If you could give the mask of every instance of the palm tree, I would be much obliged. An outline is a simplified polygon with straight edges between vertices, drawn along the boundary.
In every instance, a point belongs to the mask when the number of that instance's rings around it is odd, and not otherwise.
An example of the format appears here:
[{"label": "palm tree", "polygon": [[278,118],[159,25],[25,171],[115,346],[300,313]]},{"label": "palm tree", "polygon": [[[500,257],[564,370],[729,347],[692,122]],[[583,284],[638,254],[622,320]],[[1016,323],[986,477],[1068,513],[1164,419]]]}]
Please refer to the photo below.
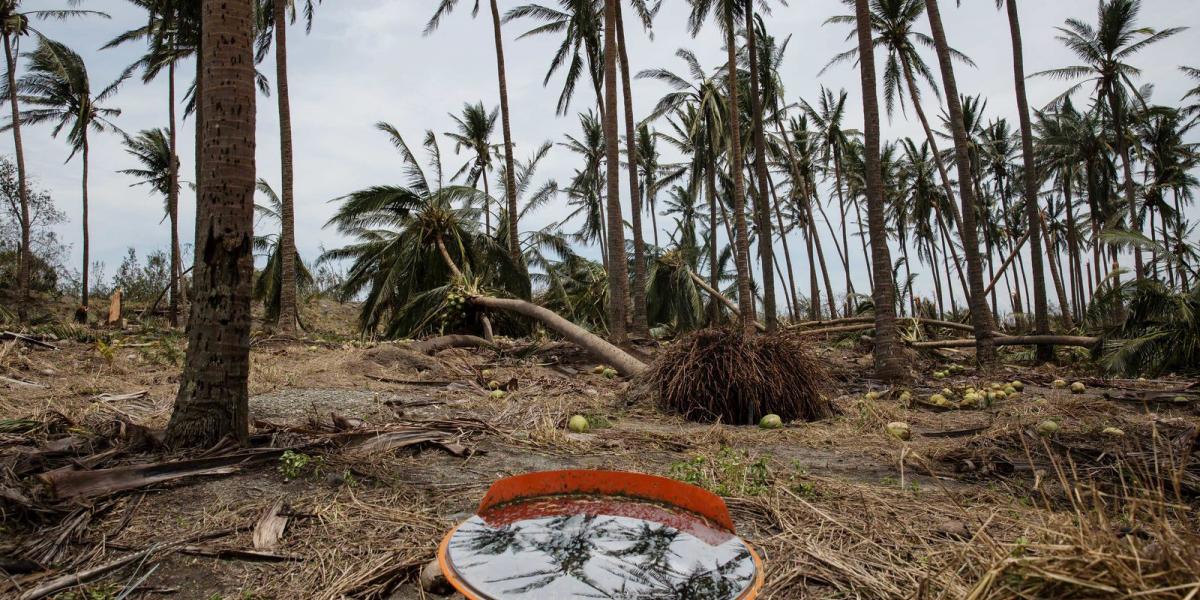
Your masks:
[{"label": "palm tree", "polygon": [[[352,245],[325,253],[321,260],[353,260],[340,294],[347,299],[366,291],[360,310],[359,327],[366,336],[382,328],[385,336],[398,337],[437,330],[436,324],[428,318],[429,303],[442,300],[447,284],[457,278],[447,262],[451,262],[463,273],[478,278],[480,284],[495,287],[512,296],[529,297],[528,282],[498,239],[478,232],[477,202],[480,191],[466,185],[443,185],[441,155],[433,131],[427,131],[422,144],[432,159],[428,173],[399,132],[391,124],[379,123],[375,126],[386,134],[401,156],[405,178],[403,185],[377,185],[340,197],[341,205],[326,225],[356,240]],[[450,261],[442,260],[443,248]]]},{"label": "palm tree", "polygon": [[[273,43],[275,50],[277,101],[280,131],[282,192],[280,244],[282,248],[281,275],[281,309],[279,322],[280,330],[285,334],[293,332],[299,319],[297,303],[297,270],[295,242],[293,149],[290,102],[288,82],[286,30],[289,18],[294,25],[297,11],[296,0],[258,0],[259,23],[256,56],[256,62],[262,62]],[[311,31],[314,13],[314,4],[312,0],[304,0],[303,11],[306,23],[306,32]]]},{"label": "palm tree", "polygon": [[[27,54],[30,70],[17,82],[16,91],[27,108],[20,113],[19,121],[29,124],[53,123],[51,134],[54,138],[65,129],[71,149],[68,160],[80,153],[82,166],[82,243],[83,265],[81,275],[81,308],[86,312],[89,298],[89,251],[88,202],[89,132],[99,133],[118,128],[108,119],[120,114],[120,110],[103,106],[102,103],[111,98],[127,76],[128,71],[106,87],[97,92],[92,92],[86,67],[80,56],[62,44],[45,38],[40,38],[37,50]],[[16,121],[11,121],[5,128],[13,127]]]},{"label": "palm tree", "polygon": [[[1191,89],[1183,96],[1181,100],[1186,101],[1190,99],[1195,99],[1195,103],[1183,109],[1186,115],[1194,117],[1200,116],[1200,83],[1197,86]],[[1180,70],[1191,79],[1200,82],[1200,68],[1181,66]]]},{"label": "palm tree", "polygon": [[552,58],[543,82],[544,87],[550,80],[565,65],[564,83],[555,109],[559,116],[567,114],[580,77],[586,72],[590,78],[596,97],[596,105],[603,113],[603,50],[602,46],[603,12],[602,0],[558,0],[559,9],[542,4],[529,4],[518,6],[505,13],[503,23],[507,24],[518,19],[532,19],[540,23],[517,39],[541,35],[560,34],[562,39]]},{"label": "palm tree", "polygon": [[[1035,333],[1043,335],[1050,334],[1047,295],[1045,282],[1040,225],[1040,213],[1037,202],[1039,186],[1035,164],[1034,141],[1025,80],[1023,44],[1016,0],[996,0],[997,9],[1005,5],[1009,24],[1013,58],[1014,80],[1022,146],[1023,174],[1022,184],[1026,221],[1026,225],[1029,229],[1030,259],[1033,281],[1033,296],[1035,320]],[[1041,344],[1036,351],[1036,359],[1041,363],[1053,357],[1053,347]]]},{"label": "palm tree", "polygon": [[202,169],[198,192],[194,277],[195,298],[188,333],[188,350],[179,390],[165,436],[166,444],[175,447],[211,447],[228,435],[243,445],[248,442],[248,411],[249,337],[251,326],[251,290],[253,275],[252,235],[255,176],[254,138],[255,134],[255,77],[253,59],[254,14],[252,3],[202,0],[203,30],[200,57],[203,84],[198,101],[204,124],[219,122],[221,126],[205,126],[200,133],[204,153],[197,157]]},{"label": "palm tree", "polygon": [[180,309],[180,280],[182,276],[182,262],[178,229],[179,160],[176,150],[177,139],[176,112],[176,66],[178,62],[195,53],[198,46],[198,32],[187,24],[186,11],[181,0],[129,0],[135,5],[147,11],[149,19],[146,25],[125,32],[101,48],[108,49],[127,42],[146,41],[149,50],[132,66],[143,71],[142,83],[152,82],[166,67],[168,82],[168,125],[167,149],[172,160],[166,165],[169,180],[166,186],[167,212],[171,225],[171,274],[168,318],[172,326],[177,326]]},{"label": "palm tree", "polygon": [[[651,69],[640,72],[637,77],[652,79],[665,83],[672,89],[658,101],[648,120],[672,114],[668,121],[672,133],[659,132],[659,137],[688,157],[689,161],[669,178],[687,176],[689,193],[698,198],[700,188],[705,189],[707,197],[710,237],[708,248],[709,286],[716,290],[719,286],[717,234],[717,182],[718,160],[727,144],[726,126],[728,105],[723,97],[721,86],[717,78],[706,74],[695,55],[690,50],[678,49],[675,54],[685,62],[690,80],[665,69]],[[719,303],[713,299],[709,306],[710,322],[716,323],[719,315]]]},{"label": "palm tree", "polygon": [[[278,323],[282,312],[283,284],[282,236],[278,234],[254,235],[254,250],[266,257],[266,263],[255,279],[252,295],[253,300],[264,303],[264,321]],[[255,203],[254,210],[259,222],[266,220],[281,224],[283,201],[266,180],[259,178],[256,184],[256,190],[266,198],[266,203]],[[293,259],[296,266],[296,284],[298,289],[312,288],[314,279],[297,252]]]},{"label": "palm tree", "polygon": [[[1083,64],[1047,70],[1033,74],[1068,80],[1085,79],[1073,84],[1062,96],[1069,96],[1089,81],[1093,83],[1095,96],[1098,103],[1107,105],[1116,141],[1116,151],[1122,160],[1124,193],[1127,210],[1127,226],[1130,232],[1140,232],[1141,226],[1137,219],[1136,195],[1127,132],[1126,112],[1135,100],[1144,105],[1144,99],[1131,80],[1142,73],[1127,62],[1136,53],[1185,29],[1180,26],[1159,31],[1146,27],[1137,27],[1136,23],[1141,4],[1141,0],[1099,0],[1097,11],[1097,25],[1093,26],[1075,19],[1066,20],[1064,27],[1058,27],[1061,34],[1057,37]],[[1135,264],[1135,275],[1139,280],[1145,277],[1141,249],[1135,245],[1133,249]]]},{"label": "palm tree", "polygon": [[976,200],[970,177],[972,170],[968,150],[968,139],[963,118],[963,111],[951,61],[951,53],[942,24],[937,0],[925,0],[927,13],[940,67],[951,128],[954,140],[956,165],[959,176],[959,197],[961,202],[962,224],[960,229],[969,281],[969,304],[976,343],[976,360],[987,366],[995,361],[995,348],[992,338],[992,316],[986,302],[976,220]]},{"label": "palm tree", "polygon": [[443,134],[455,141],[455,154],[466,148],[475,155],[455,173],[454,178],[464,177],[473,188],[482,181],[484,194],[484,213],[485,233],[491,236],[491,208],[488,199],[490,195],[488,180],[488,171],[492,169],[492,152],[495,146],[491,141],[498,115],[498,108],[488,112],[481,101],[474,104],[464,104],[461,115],[450,115],[456,125],[456,131]]},{"label": "palm tree", "polygon": [[602,117],[606,155],[606,190],[608,246],[605,250],[608,255],[609,287],[608,310],[610,333],[617,343],[624,343],[626,336],[626,303],[629,296],[629,287],[624,237],[624,224],[619,194],[620,172],[617,119],[617,41],[616,28],[618,0],[604,0],[604,113]]},{"label": "palm tree", "polygon": [[814,126],[821,150],[821,159],[827,169],[832,162],[835,178],[835,191],[841,213],[842,243],[838,250],[841,259],[846,281],[846,314],[853,312],[852,303],[854,288],[850,277],[846,211],[846,202],[843,196],[843,158],[852,138],[860,133],[855,130],[849,130],[842,127],[848,95],[844,89],[839,92],[836,98],[831,90],[822,86],[817,108],[805,101],[801,101],[802,108]]},{"label": "palm tree", "polygon": [[754,0],[744,0],[743,6],[746,47],[749,58],[752,141],[755,154],[753,165],[758,190],[755,203],[756,224],[758,232],[762,279],[763,304],[767,333],[774,333],[778,327],[774,280],[772,266],[774,262],[772,226],[767,206],[769,202],[769,174],[767,168],[766,146],[763,121],[763,106],[760,80],[761,76],[759,67],[760,55],[757,45],[756,25],[754,13]]},{"label": "palm tree", "polygon": [[[108,18],[108,14],[92,11],[56,9],[46,10],[21,10],[21,0],[2,0],[0,4],[0,34],[3,38],[7,73],[6,90],[17,89],[17,57],[20,51],[20,39],[32,33],[44,40],[44,35],[30,24],[32,20],[63,19],[84,16],[94,16]],[[30,301],[30,270],[33,259],[31,249],[31,218],[28,185],[21,131],[21,121],[18,94],[7,94],[10,105],[10,122],[14,140],[20,208],[20,222],[21,240],[18,273],[18,318],[23,321],[27,318],[27,312]]]},{"label": "palm tree", "polygon": [[[755,318],[750,280],[749,253],[749,235],[746,219],[741,123],[735,37],[739,20],[744,22],[743,5],[735,0],[688,0],[690,11],[688,22],[693,37],[697,34],[711,13],[725,36],[727,80],[726,90],[728,105],[727,117],[729,130],[728,143],[728,162],[732,186],[735,255],[734,259],[737,273],[738,304],[742,333],[752,336],[755,332]],[[769,270],[771,265],[763,265],[763,271]]]},{"label": "palm tree", "polygon": [[637,160],[639,173],[641,180],[640,189],[642,193],[641,207],[650,214],[654,247],[660,247],[659,238],[659,229],[657,221],[657,196],[660,186],[665,183],[659,179],[665,167],[660,164],[661,156],[658,150],[657,142],[659,138],[658,134],[644,122],[638,126],[637,135]]},{"label": "palm tree", "polygon": [[904,378],[906,373],[895,325],[895,292],[892,276],[890,252],[887,240],[883,183],[880,159],[880,130],[875,68],[869,19],[868,0],[856,0],[856,12],[865,123],[864,132],[868,224],[870,235],[874,280],[873,297],[875,318],[874,363],[876,376],[884,380],[893,381]]},{"label": "palm tree", "polygon": [[584,243],[600,243],[602,263],[606,270],[608,262],[605,211],[603,202],[605,179],[602,169],[606,149],[602,124],[595,112],[590,110],[579,115],[582,134],[578,138],[569,134],[565,136],[567,140],[559,145],[581,156],[584,162],[583,168],[578,170],[567,189],[571,204],[579,207],[563,221],[568,221],[581,214],[585,217],[579,231],[574,234],[575,239]]},{"label": "palm tree", "polygon": [[[505,193],[509,203],[507,207],[508,222],[507,222],[510,258],[523,270],[525,269],[519,245],[518,224],[519,211],[515,204],[517,195],[514,174],[514,164],[507,85],[501,27],[501,17],[496,0],[489,0],[493,29],[498,79],[502,130],[504,142],[504,167],[507,174],[505,178]],[[424,34],[429,36],[440,24],[441,19],[453,12],[460,0],[440,0],[437,9],[425,27]],[[472,12],[473,17],[478,14],[481,0],[475,0]]]},{"label": "palm tree", "polygon": [[[142,130],[136,137],[126,137],[124,141],[127,153],[137,160],[141,167],[121,170],[120,173],[133,176],[139,180],[135,185],[147,185],[154,191],[162,195],[164,199],[164,213],[171,222],[171,252],[173,266],[179,259],[179,240],[177,224],[177,184],[178,160],[172,146],[172,135],[169,128]],[[169,312],[169,317],[174,325],[178,314],[170,311],[177,309],[177,296],[179,288],[179,275],[173,271],[168,289],[173,290]]]}]

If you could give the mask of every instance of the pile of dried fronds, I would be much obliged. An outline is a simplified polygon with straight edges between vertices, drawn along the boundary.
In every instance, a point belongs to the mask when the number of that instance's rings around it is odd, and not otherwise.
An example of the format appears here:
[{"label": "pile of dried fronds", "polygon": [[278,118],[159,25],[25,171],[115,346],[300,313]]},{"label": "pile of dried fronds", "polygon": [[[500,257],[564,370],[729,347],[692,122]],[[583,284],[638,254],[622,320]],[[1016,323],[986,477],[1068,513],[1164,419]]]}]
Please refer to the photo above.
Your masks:
[{"label": "pile of dried fronds", "polygon": [[816,420],[832,415],[832,405],[821,393],[826,381],[826,374],[818,360],[797,339],[780,336],[761,336],[746,337],[737,332],[723,329],[705,329],[678,341],[661,354],[648,374],[663,406],[693,421],[719,421],[731,424],[755,424],[766,414],[777,414],[784,420]]},{"label": "pile of dried fronds", "polygon": [[1200,534],[1195,527],[1194,508],[1174,491],[1147,477],[1153,466],[1134,460],[1122,463],[1123,476],[1117,489],[1080,479],[1076,463],[1051,458],[1051,470],[1046,487],[1060,487],[1071,508],[1065,521],[1059,513],[1051,513],[1049,500],[1044,495],[1047,518],[1037,527],[1038,535],[1024,538],[1007,548],[1008,556],[999,556],[966,598],[974,600],[997,598],[1120,598],[1191,599],[1200,595]]}]

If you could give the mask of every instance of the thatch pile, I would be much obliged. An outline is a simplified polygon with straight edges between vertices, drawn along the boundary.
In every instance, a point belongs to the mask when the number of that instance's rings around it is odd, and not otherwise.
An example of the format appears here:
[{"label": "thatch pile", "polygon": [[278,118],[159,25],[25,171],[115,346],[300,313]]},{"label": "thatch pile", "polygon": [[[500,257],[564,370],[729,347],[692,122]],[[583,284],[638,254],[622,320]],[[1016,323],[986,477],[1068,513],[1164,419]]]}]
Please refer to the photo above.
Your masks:
[{"label": "thatch pile", "polygon": [[825,370],[803,343],[793,338],[775,335],[744,336],[737,331],[713,328],[699,331],[674,343],[658,357],[647,376],[664,407],[694,421],[710,422],[715,421],[732,424],[756,424],[766,414],[777,414],[785,421],[799,420],[812,421],[833,415],[832,404],[820,394],[827,380]]}]

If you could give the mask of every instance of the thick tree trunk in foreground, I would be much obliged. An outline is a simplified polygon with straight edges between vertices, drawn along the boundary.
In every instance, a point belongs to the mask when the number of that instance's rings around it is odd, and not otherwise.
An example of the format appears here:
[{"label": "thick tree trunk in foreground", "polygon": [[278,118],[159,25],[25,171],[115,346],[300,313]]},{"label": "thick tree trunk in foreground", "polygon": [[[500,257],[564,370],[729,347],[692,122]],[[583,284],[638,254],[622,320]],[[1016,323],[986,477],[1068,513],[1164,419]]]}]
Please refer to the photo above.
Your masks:
[{"label": "thick tree trunk in foreground", "polygon": [[617,90],[616,4],[620,0],[604,0],[604,101],[605,111],[603,126],[606,155],[606,187],[608,246],[604,249],[608,255],[608,326],[614,340],[619,344],[626,340],[626,300],[628,296],[628,274],[624,240],[624,227],[619,195],[620,171],[617,118],[618,113]]},{"label": "thick tree trunk in foreground", "polygon": [[512,259],[521,271],[526,271],[526,265],[520,247],[518,219],[517,194],[515,179],[515,170],[510,122],[510,115],[507,89],[506,72],[501,29],[501,18],[496,0],[490,0],[498,77],[502,128],[504,143],[506,210],[509,252]]},{"label": "thick tree trunk in foreground", "polygon": [[198,157],[201,173],[197,207],[197,228],[194,283],[195,293],[188,333],[188,352],[175,407],[166,431],[166,443],[174,447],[210,447],[227,435],[244,444],[248,438],[248,393],[251,286],[253,274],[252,255],[253,198],[255,183],[255,101],[253,51],[253,5],[250,0],[202,0],[202,51],[199,57],[205,86],[198,102],[202,110],[201,153]]},{"label": "thick tree trunk in foreground", "polygon": [[883,182],[880,162],[881,140],[875,66],[870,26],[868,0],[856,0],[856,13],[859,60],[865,120],[865,157],[868,224],[871,246],[871,265],[874,269],[873,294],[876,334],[873,354],[876,377],[890,382],[906,378],[907,373],[895,329],[895,293],[884,213]]},{"label": "thick tree trunk in foreground", "polygon": [[573,343],[587,351],[625,375],[635,375],[647,369],[646,365],[616,346],[549,310],[523,300],[482,296],[469,298],[470,303],[481,307],[514,312],[538,321]]},{"label": "thick tree trunk in foreground", "polygon": [[632,298],[632,327],[635,334],[649,337],[649,329],[647,312],[645,248],[642,230],[641,211],[641,192],[639,188],[637,141],[636,128],[634,120],[629,61],[626,45],[620,0],[615,3],[617,32],[624,107],[624,120],[626,135],[626,146],[631,207],[631,221],[634,255],[634,268]]},{"label": "thick tree trunk in foreground", "polygon": [[960,232],[962,237],[970,287],[968,300],[976,336],[976,358],[979,363],[989,365],[995,362],[996,355],[990,332],[994,329],[985,294],[975,211],[976,203],[969,175],[971,170],[967,146],[969,142],[964,124],[961,102],[951,62],[949,47],[942,24],[937,0],[925,0],[930,25],[940,67],[954,141],[956,164],[959,175],[959,195],[962,206],[962,228]]},{"label": "thick tree trunk in foreground", "polygon": [[[745,212],[745,190],[742,166],[743,162],[741,143],[740,107],[738,97],[736,47],[734,36],[735,22],[732,3],[727,3],[725,12],[727,64],[728,77],[729,161],[733,184],[733,216],[735,232],[734,255],[737,274],[739,316],[743,335],[753,336],[755,332],[755,314],[750,279],[749,254],[749,236]],[[763,270],[769,272],[769,264]]]},{"label": "thick tree trunk in foreground", "polygon": [[[1022,142],[1023,172],[1023,187],[1027,225],[1029,229],[1031,270],[1033,274],[1033,296],[1035,319],[1035,332],[1039,335],[1048,335],[1050,331],[1040,228],[1040,212],[1038,206],[1038,185],[1033,143],[1033,135],[1025,84],[1023,57],[1023,46],[1016,0],[1006,0],[1013,56],[1015,85]],[[1044,362],[1053,357],[1053,348],[1047,344],[1037,347],[1036,357],[1038,362]]]},{"label": "thick tree trunk in foreground", "polygon": [[298,320],[294,218],[293,155],[290,104],[288,86],[286,35],[286,1],[274,0],[275,38],[278,112],[280,128],[280,145],[282,189],[281,232],[280,236],[281,256],[281,276],[280,307],[278,326],[283,333],[294,332]]},{"label": "thick tree trunk in foreground", "polygon": [[[18,286],[19,298],[17,307],[19,320],[23,322],[28,318],[28,310],[31,299],[30,290],[30,272],[32,265],[31,238],[31,221],[23,144],[22,145],[20,118],[17,93],[9,94],[11,118],[18,178],[18,191],[20,206],[20,222],[21,244],[19,251]],[[16,60],[13,51],[10,33],[4,32],[3,39],[7,69],[8,89],[16,91]]]}]

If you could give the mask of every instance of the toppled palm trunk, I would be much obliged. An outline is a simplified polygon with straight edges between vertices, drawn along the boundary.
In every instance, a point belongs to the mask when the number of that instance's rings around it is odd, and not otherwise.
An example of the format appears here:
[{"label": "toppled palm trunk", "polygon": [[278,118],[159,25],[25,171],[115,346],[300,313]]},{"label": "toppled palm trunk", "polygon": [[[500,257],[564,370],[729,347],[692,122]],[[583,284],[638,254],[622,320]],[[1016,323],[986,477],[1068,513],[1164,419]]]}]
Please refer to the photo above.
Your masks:
[{"label": "toppled palm trunk", "polygon": [[446,335],[421,341],[413,344],[412,349],[427,355],[431,355],[443,350],[454,348],[475,348],[479,347],[491,349],[495,349],[496,345],[492,342],[480,337],[471,335]]},{"label": "toppled palm trunk", "polygon": [[540,322],[568,340],[587,351],[625,375],[634,375],[644,372],[647,368],[646,364],[609,342],[549,310],[523,300],[508,298],[500,298],[485,296],[472,296],[468,302],[480,307],[513,312]]},{"label": "toppled palm trunk", "polygon": [[[1026,336],[997,336],[992,338],[995,345],[999,346],[1014,345],[1044,345],[1073,346],[1091,348],[1095,346],[1100,342],[1100,338],[1083,336],[1049,335],[1030,335]],[[933,349],[946,348],[973,347],[976,343],[974,339],[952,339],[948,340],[921,341],[913,342],[909,345],[915,348]]]},{"label": "toppled palm trunk", "polygon": [[[688,273],[690,277],[696,284],[713,298],[721,303],[736,316],[740,316],[740,311],[737,305],[731,300],[718,291],[689,269]],[[757,330],[761,332],[766,332],[766,327],[755,319],[754,325]]]}]

